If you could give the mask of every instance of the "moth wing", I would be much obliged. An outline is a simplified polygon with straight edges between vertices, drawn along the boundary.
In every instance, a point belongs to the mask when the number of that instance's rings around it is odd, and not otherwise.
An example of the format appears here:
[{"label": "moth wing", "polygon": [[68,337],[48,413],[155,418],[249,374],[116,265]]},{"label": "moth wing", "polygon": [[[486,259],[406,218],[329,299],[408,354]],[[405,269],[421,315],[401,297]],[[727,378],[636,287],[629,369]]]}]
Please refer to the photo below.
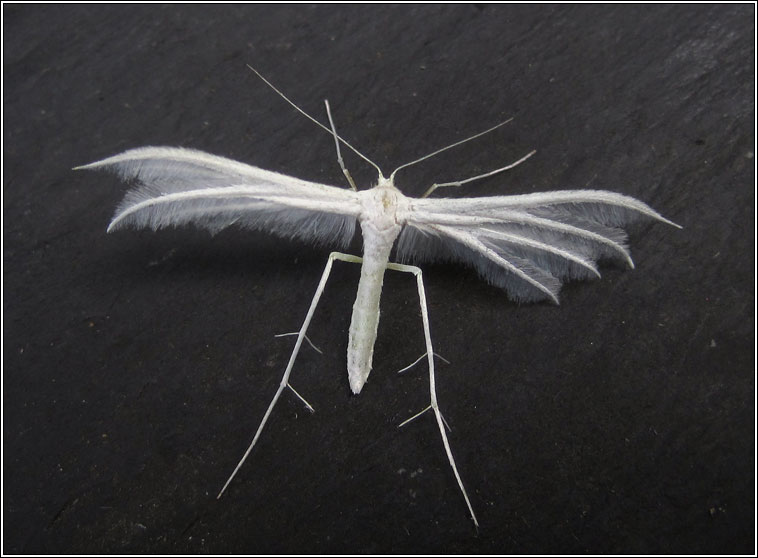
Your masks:
[{"label": "moth wing", "polygon": [[407,221],[398,241],[397,255],[400,260],[426,261],[439,259],[462,262],[473,267],[489,282],[505,290],[516,301],[533,301],[546,299],[558,303],[558,291],[565,280],[600,277],[596,262],[601,259],[617,259],[633,267],[624,226],[640,218],[651,218],[676,226],[644,203],[631,197],[607,191],[591,190],[568,190],[524,195],[450,199],[418,199],[412,201]]},{"label": "moth wing", "polygon": [[215,233],[232,225],[250,229],[265,230],[281,236],[344,246],[352,240],[360,207],[356,192],[295,178],[196,150],[171,147],[141,147],[77,168],[82,169],[104,169],[115,173],[132,186],[118,207],[108,228],[108,232],[126,227],[159,229],[165,227],[192,224]]}]

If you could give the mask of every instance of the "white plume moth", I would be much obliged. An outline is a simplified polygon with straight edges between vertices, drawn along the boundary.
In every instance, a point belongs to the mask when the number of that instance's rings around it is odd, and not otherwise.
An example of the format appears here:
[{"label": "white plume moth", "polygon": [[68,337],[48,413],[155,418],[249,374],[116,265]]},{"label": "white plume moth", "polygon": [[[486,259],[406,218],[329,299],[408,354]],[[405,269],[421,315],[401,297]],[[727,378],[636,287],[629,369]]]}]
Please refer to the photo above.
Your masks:
[{"label": "white plume moth", "polygon": [[[347,366],[350,389],[358,395],[370,375],[379,319],[379,306],[384,274],[387,269],[411,273],[416,277],[429,368],[430,405],[399,426],[432,409],[450,465],[475,526],[478,522],[451,451],[436,395],[433,350],[421,269],[415,266],[389,262],[394,244],[398,260],[427,261],[443,257],[473,266],[487,281],[503,289],[514,301],[558,301],[558,292],[563,280],[599,277],[597,259],[617,259],[633,267],[622,226],[638,218],[651,218],[677,227],[647,205],[629,196],[599,190],[569,190],[520,195],[449,199],[428,197],[438,188],[458,186],[511,169],[534,154],[534,150],[512,164],[475,177],[432,185],[421,198],[406,197],[395,185],[396,172],[494,130],[506,122],[403,165],[386,177],[379,167],[337,134],[327,101],[326,107],[330,128],[304,112],[250,66],[259,77],[301,113],[333,135],[339,163],[351,188],[345,189],[306,181],[191,149],[168,147],[141,147],[77,168],[110,170],[135,183],[117,209],[108,232],[129,226],[155,229],[191,224],[216,232],[230,226],[266,231],[282,236],[346,247],[359,224],[363,239],[363,258],[338,252],[331,253],[278,388],[250,444],[218,496],[222,495],[255,445],[283,390],[289,387],[310,409],[314,409],[289,385],[290,374],[335,260],[362,264],[349,332]],[[375,186],[359,191],[341,158],[340,142],[378,170]]]}]

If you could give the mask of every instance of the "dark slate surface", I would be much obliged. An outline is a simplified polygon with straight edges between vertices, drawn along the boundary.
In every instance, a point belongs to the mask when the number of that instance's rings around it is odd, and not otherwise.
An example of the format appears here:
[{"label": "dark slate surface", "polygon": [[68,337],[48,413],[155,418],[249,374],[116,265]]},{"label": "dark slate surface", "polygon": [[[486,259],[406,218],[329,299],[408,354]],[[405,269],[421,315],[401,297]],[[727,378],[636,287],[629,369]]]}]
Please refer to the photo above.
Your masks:
[{"label": "dark slate surface", "polygon": [[[3,552],[15,553],[272,552],[753,553],[755,416],[754,303],[754,6],[573,6],[109,6],[4,5],[4,250]],[[474,533],[430,415],[401,430],[395,426],[427,403],[425,368],[398,377],[392,373],[424,352],[414,284],[410,278],[388,274],[374,372],[360,397],[350,396],[344,367],[347,327],[359,270],[338,265],[313,325],[312,339],[326,354],[304,351],[292,381],[318,410],[310,416],[291,394],[283,398],[255,452],[221,502],[213,498],[247,445],[279,380],[293,341],[272,336],[299,328],[329,250],[230,229],[214,238],[195,229],[105,234],[105,228],[126,187],[108,175],[70,171],[71,167],[144,144],[191,146],[310,180],[343,185],[331,138],[293,111],[244,67],[252,63],[307,110],[322,116],[322,100],[330,98],[339,130],[387,170],[513,115],[512,125],[397,176],[400,188],[417,196],[433,181],[459,179],[504,165],[536,147],[538,154],[516,170],[448,194],[476,196],[587,187],[611,189],[643,199],[685,229],[645,223],[631,229],[635,271],[606,265],[601,281],[568,284],[561,305],[515,305],[469,270],[447,265],[424,266],[436,350],[452,362],[438,368],[439,403],[452,427],[451,442],[483,527]],[[375,180],[370,167],[345,154],[359,184]]]}]

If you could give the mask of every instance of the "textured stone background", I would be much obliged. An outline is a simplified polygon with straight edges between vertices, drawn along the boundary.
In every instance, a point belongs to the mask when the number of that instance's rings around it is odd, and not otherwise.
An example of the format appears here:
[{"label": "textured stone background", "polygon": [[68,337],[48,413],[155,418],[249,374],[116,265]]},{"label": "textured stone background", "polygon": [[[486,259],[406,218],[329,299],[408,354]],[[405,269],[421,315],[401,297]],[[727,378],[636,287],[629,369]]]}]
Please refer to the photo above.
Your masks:
[{"label": "textured stone background", "polygon": [[[3,282],[4,553],[199,552],[279,553],[406,552],[445,553],[754,553],[755,272],[754,6],[320,6],[87,6],[4,5]],[[413,280],[388,274],[373,374],[360,397],[350,396],[344,366],[347,328],[359,270],[338,265],[310,335],[326,354],[304,351],[292,381],[318,410],[310,416],[293,396],[285,396],[254,453],[221,502],[213,498],[246,447],[279,380],[293,341],[272,336],[299,328],[329,250],[233,230],[214,237],[192,229],[104,234],[125,186],[110,176],[69,170],[124,149],[149,144],[190,146],[311,180],[343,185],[331,138],[292,110],[245,68],[250,62],[306,109],[322,118],[323,99],[329,97],[340,133],[388,170],[513,115],[512,125],[398,175],[398,187],[417,196],[432,182],[462,178],[501,166],[536,148],[538,154],[518,169],[447,195],[492,195],[566,188],[606,188],[639,197],[685,228],[645,223],[630,230],[635,271],[607,265],[601,281],[569,284],[562,292],[562,305],[516,305],[468,270],[451,265],[424,266],[435,349],[452,362],[437,369],[440,404],[452,427],[451,442],[483,528],[475,535],[430,415],[399,431],[397,424],[427,404],[425,368],[398,377],[392,373],[424,352]],[[361,185],[375,180],[371,169],[347,152],[346,161]]]}]

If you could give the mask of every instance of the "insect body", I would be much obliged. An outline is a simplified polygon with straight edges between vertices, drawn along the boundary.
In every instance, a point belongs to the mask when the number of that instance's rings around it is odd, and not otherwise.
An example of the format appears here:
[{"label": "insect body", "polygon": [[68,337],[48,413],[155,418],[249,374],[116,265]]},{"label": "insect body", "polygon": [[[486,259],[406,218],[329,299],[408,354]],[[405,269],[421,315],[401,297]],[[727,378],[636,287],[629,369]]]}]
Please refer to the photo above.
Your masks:
[{"label": "insect body", "polygon": [[389,261],[390,253],[407,217],[409,201],[393,184],[391,180],[380,180],[375,188],[358,193],[361,204],[361,212],[359,216],[364,246],[364,254],[359,284],[350,324],[347,359],[348,376],[352,393],[359,394],[371,370],[373,351],[376,338],[379,319],[379,306],[383,277]]},{"label": "insect body", "polygon": [[[454,187],[510,169],[529,158],[534,152],[505,167],[465,180],[433,184],[421,198],[406,197],[393,184],[397,171],[497,128],[506,122],[397,168],[387,179],[379,167],[337,135],[327,102],[330,129],[302,111],[259,74],[264,81],[302,113],[332,134],[335,140],[338,161],[350,185],[350,190],[302,180],[194,150],[169,147],[140,147],[79,168],[104,168],[136,183],[118,207],[108,232],[128,226],[153,228],[194,224],[214,232],[230,226],[269,231],[278,235],[346,246],[359,223],[363,239],[363,258],[335,252],[330,255],[279,386],[245,454],[218,495],[222,495],[253,448],[284,389],[289,387],[312,411],[312,407],[292,387],[289,380],[293,365],[335,260],[361,263],[361,273],[349,331],[347,367],[351,391],[360,394],[370,374],[379,320],[379,305],[384,274],[387,269],[411,273],[416,276],[429,372],[430,405],[399,426],[432,409],[449,462],[474,524],[479,525],[451,452],[436,395],[433,350],[421,270],[414,266],[390,262],[390,254],[397,243],[397,258],[421,261],[443,258],[471,265],[489,282],[504,289],[511,298],[520,301],[548,300],[557,303],[562,280],[600,277],[595,262],[600,258],[617,259],[633,267],[622,226],[642,216],[675,225],[643,203],[626,195],[596,190],[571,190],[521,195],[449,199],[428,197],[439,187]],[[359,191],[342,161],[339,144],[347,146],[376,168],[379,177],[374,188]]]}]

